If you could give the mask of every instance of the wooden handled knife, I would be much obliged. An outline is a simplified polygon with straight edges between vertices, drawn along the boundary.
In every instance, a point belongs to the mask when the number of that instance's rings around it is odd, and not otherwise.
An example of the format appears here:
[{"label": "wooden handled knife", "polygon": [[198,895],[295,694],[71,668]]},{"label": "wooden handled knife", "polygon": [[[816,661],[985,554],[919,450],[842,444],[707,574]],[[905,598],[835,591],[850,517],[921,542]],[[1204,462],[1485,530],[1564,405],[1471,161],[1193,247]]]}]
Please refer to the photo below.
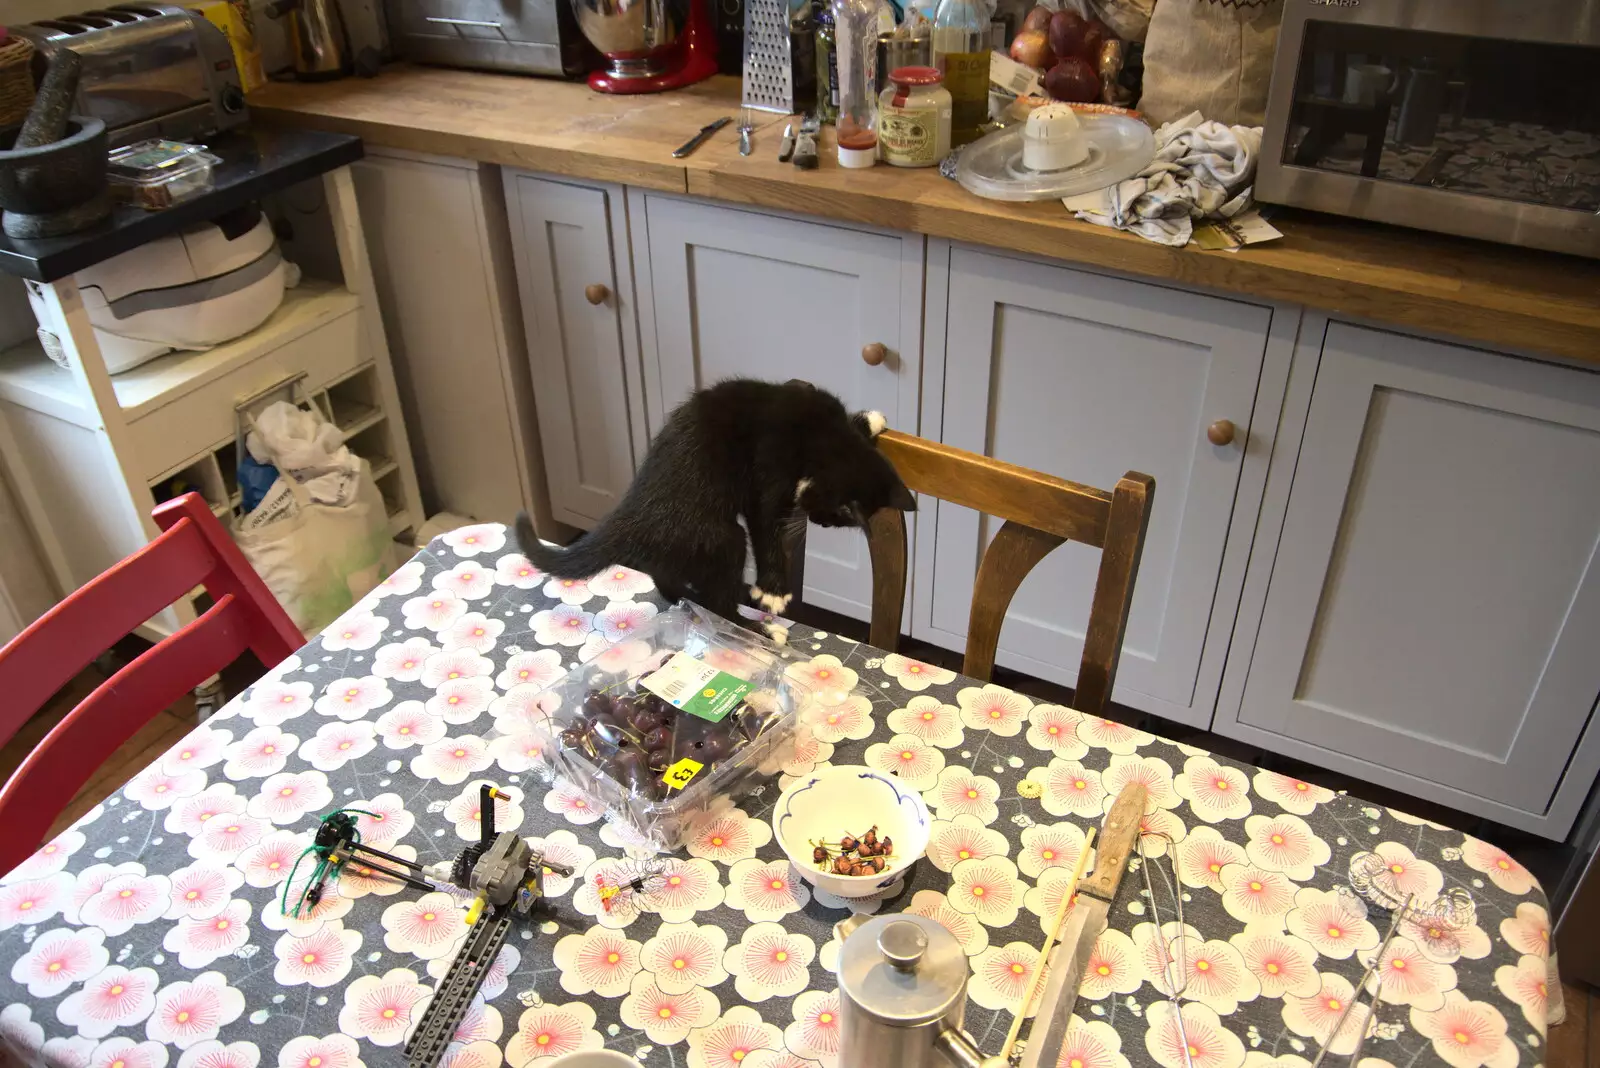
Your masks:
[{"label": "wooden handled knife", "polygon": [[1098,936],[1107,928],[1109,913],[1136,842],[1148,792],[1142,783],[1132,783],[1123,788],[1108,813],[1097,846],[1096,865],[1092,873],[1079,882],[1076,899],[1051,959],[1049,978],[1021,1060],[1021,1068],[1056,1068],[1087,965]]}]

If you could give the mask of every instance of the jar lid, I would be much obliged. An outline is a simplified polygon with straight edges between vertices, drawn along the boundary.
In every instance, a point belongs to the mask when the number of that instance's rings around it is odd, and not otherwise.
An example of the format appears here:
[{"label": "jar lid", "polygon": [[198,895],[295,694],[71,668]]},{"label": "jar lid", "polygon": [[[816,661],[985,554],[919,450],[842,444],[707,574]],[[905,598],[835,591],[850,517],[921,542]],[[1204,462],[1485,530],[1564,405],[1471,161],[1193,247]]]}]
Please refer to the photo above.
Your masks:
[{"label": "jar lid", "polygon": [[890,74],[890,80],[897,84],[912,86],[936,85],[942,81],[942,74],[937,68],[925,66],[905,66],[894,69]]},{"label": "jar lid", "polygon": [[892,1027],[915,1027],[943,1017],[963,995],[969,970],[966,956],[959,941],[940,923],[919,915],[905,913],[874,917],[845,938],[837,967],[840,991],[875,1019]]}]

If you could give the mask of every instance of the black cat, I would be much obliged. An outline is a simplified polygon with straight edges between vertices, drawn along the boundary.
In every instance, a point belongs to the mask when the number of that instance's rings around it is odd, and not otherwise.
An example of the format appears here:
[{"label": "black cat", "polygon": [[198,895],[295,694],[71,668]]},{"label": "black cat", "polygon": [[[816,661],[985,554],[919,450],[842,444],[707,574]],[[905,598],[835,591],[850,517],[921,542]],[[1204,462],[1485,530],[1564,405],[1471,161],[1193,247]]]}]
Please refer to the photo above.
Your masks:
[{"label": "black cat", "polygon": [[[516,517],[516,537],[524,554],[540,569],[559,578],[586,577],[618,562],[650,574],[669,601],[687,596],[731,620],[744,597],[745,523],[756,562],[756,585],[748,588],[749,597],[768,612],[781,613],[789,605],[789,547],[807,519],[825,526],[865,526],[868,517],[882,507],[915,510],[913,496],[872,442],[886,424],[878,412],[849,413],[837,396],[800,380],[779,384],[748,379],[729,379],[697,392],[671,413],[620,504],[589,533],[564,550],[542,545],[525,513]],[[778,641],[784,637],[775,626],[767,631]]]}]

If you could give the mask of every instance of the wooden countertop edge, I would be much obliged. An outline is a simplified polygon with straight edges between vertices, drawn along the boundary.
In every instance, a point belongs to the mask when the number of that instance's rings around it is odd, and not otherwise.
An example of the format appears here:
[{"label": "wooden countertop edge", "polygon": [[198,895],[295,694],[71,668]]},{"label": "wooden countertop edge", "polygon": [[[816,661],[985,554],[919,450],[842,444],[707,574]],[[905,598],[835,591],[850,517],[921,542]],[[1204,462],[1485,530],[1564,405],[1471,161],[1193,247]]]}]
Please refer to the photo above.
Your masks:
[{"label": "wooden countertop edge", "polygon": [[251,113],[270,125],[305,125],[320,129],[355,134],[374,145],[432,155],[453,157],[578,178],[612,182],[672,193],[687,193],[686,171],[681,162],[669,159],[667,163],[621,158],[603,146],[587,149],[570,144],[544,145],[447,130],[402,125],[370,119],[258,106]]}]

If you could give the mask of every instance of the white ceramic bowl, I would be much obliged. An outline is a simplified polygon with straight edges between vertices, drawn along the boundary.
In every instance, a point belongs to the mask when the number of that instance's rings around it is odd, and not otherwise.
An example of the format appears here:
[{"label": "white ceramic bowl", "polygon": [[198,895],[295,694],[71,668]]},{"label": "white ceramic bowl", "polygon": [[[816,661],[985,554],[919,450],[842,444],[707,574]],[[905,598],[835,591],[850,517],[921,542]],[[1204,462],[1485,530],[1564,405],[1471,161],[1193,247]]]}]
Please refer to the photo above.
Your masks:
[{"label": "white ceramic bowl", "polygon": [[[910,865],[923,856],[929,842],[931,817],[919,794],[892,775],[862,766],[836,766],[819,769],[798,779],[778,798],[771,821],[779,844],[806,881],[840,898],[869,897],[895,884]],[[837,842],[845,832],[859,836],[875,823],[880,837],[887,835],[893,839],[893,852],[884,871],[870,876],[845,876],[819,870],[812,858],[812,840]]]}]

